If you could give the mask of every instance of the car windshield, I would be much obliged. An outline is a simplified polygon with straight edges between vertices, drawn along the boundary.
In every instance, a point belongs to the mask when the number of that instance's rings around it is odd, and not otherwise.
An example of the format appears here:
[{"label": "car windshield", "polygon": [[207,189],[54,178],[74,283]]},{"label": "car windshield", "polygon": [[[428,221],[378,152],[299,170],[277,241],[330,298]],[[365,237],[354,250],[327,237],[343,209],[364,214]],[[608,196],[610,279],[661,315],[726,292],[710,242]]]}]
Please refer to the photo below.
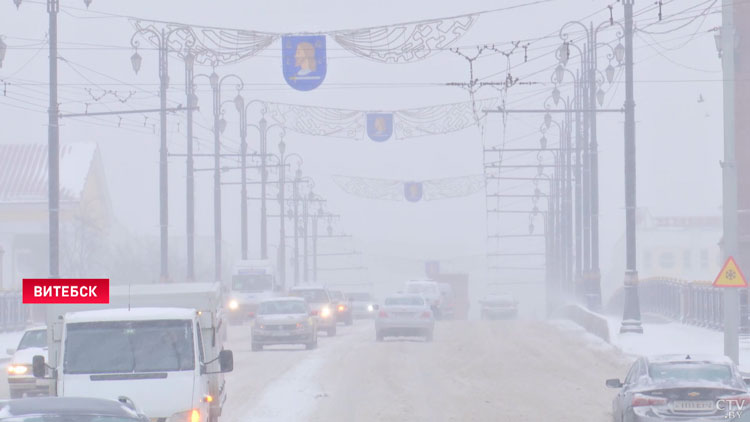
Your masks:
[{"label": "car windshield", "polygon": [[385,301],[385,305],[394,306],[424,306],[424,299],[420,297],[416,296],[399,296],[397,297],[388,297]]},{"label": "car windshield", "polygon": [[277,301],[261,302],[259,309],[258,314],[263,315],[292,314],[307,314],[307,309],[305,303],[298,300],[281,300]]},{"label": "car windshield", "polygon": [[309,303],[326,303],[330,301],[329,296],[325,290],[319,289],[295,289],[290,292],[290,296],[303,298]]},{"label": "car windshield", "polygon": [[359,302],[364,302],[371,301],[371,295],[368,293],[348,293],[347,296],[349,300]]},{"label": "car windshield", "polygon": [[18,350],[21,350],[31,348],[43,348],[47,346],[47,338],[46,340],[47,333],[47,329],[40,329],[38,330],[32,330],[25,332],[18,345]]},{"label": "car windshield", "polygon": [[125,321],[74,323],[66,325],[66,338],[64,348],[64,374],[99,374],[110,373],[115,374],[193,370],[194,366],[193,330],[190,321],[180,320],[157,320],[153,321]]},{"label": "car windshield", "polygon": [[265,291],[273,289],[274,276],[266,274],[238,274],[232,276],[232,289],[235,291],[256,292]]},{"label": "car windshield", "polygon": [[5,422],[140,422],[143,420],[129,417],[109,416],[87,415],[67,415],[40,415],[20,416],[4,418],[0,414],[0,421]]},{"label": "car windshield", "polygon": [[697,363],[673,363],[653,363],[649,364],[649,374],[652,379],[657,380],[697,381],[707,381],[726,382],[732,380],[732,371],[730,366],[725,364]]},{"label": "car windshield", "polygon": [[329,293],[332,300],[340,300],[344,299],[344,294],[338,291],[330,291]]},{"label": "car windshield", "polygon": [[408,293],[432,294],[439,292],[437,286],[433,284],[423,283],[414,283],[412,284],[408,284],[406,289]]}]

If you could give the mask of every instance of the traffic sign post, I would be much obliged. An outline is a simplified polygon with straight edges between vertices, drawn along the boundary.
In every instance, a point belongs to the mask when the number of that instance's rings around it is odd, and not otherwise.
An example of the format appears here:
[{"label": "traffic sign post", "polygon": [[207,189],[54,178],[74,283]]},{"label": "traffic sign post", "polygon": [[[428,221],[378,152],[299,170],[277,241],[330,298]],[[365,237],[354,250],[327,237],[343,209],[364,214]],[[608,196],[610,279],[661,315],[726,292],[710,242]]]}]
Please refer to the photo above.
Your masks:
[{"label": "traffic sign post", "polygon": [[739,293],[737,288],[743,288],[748,286],[747,282],[742,272],[733,257],[730,255],[713,283],[713,287],[725,288],[724,325],[724,351],[725,355],[731,358],[735,363],[739,363],[739,300]]}]

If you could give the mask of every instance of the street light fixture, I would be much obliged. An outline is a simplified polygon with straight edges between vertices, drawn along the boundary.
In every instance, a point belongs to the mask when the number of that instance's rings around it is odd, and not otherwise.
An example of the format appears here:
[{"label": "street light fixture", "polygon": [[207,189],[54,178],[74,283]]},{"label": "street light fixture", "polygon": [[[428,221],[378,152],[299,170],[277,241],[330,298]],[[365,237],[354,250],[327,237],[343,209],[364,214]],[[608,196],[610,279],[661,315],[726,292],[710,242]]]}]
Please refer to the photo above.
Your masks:
[{"label": "street light fixture", "polygon": [[219,77],[217,73],[214,71],[209,77],[210,84],[211,88],[215,91],[218,90],[219,81]]},{"label": "street light fixture", "polygon": [[540,139],[540,145],[541,149],[546,149],[547,147],[547,141],[548,141],[545,135],[543,135]]},{"label": "street light fixture", "polygon": [[219,121],[219,132],[223,134],[225,130],[227,125],[227,121],[222,117]]},{"label": "street light fixture", "polygon": [[565,68],[562,64],[558,64],[558,65],[555,70],[555,74],[556,80],[558,83],[562,83],[564,78],[565,72]]},{"label": "street light fixture", "polygon": [[596,94],[599,105],[602,106],[605,98],[605,94],[604,90],[600,87],[597,92]]},{"label": "street light fixture", "polygon": [[16,5],[17,9],[21,7],[20,6],[22,2],[22,0],[13,0],[15,5]]},{"label": "street light fixture", "polygon": [[135,73],[138,74],[139,71],[141,67],[142,62],[142,58],[138,52],[137,50],[136,50],[130,59],[132,67]]},{"label": "street light fixture", "polygon": [[623,63],[625,56],[625,48],[621,42],[618,42],[618,44],[615,48],[614,51],[616,60],[621,64]]},{"label": "street light fixture", "polygon": [[87,9],[89,8],[89,7],[92,2],[92,0],[84,0],[84,3]]},{"label": "street light fixture", "polygon": [[606,80],[607,78],[608,83],[612,83],[614,79],[615,69],[612,65],[611,63],[610,63],[605,70]]},{"label": "street light fixture", "polygon": [[554,102],[556,106],[558,105],[561,98],[561,94],[560,91],[556,85],[552,92],[552,97]]},{"label": "street light fixture", "polygon": [[566,41],[559,47],[558,52],[560,63],[564,66],[566,66],[569,60],[570,56],[569,46],[567,41]]},{"label": "street light fixture", "polygon": [[544,123],[547,129],[549,129],[552,123],[552,117],[550,113],[548,112],[547,112],[544,117]]}]

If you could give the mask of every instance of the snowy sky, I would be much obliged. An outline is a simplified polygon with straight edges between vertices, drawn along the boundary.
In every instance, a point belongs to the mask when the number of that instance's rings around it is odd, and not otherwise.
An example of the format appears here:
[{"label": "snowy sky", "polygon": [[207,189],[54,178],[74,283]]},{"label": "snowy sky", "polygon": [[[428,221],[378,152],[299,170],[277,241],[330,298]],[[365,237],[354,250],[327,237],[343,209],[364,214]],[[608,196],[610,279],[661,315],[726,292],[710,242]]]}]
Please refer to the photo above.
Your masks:
[{"label": "snowy sky", "polygon": [[[247,2],[236,0],[93,1],[88,13],[81,1],[63,0],[60,21],[60,98],[64,112],[98,111],[158,107],[157,64],[154,51],[142,51],[142,71],[135,76],[130,67],[132,27],[126,19],[93,12],[103,12],[154,19],[283,33],[357,28],[468,13],[524,3],[518,0],[409,1],[385,0],[374,2],[333,0]],[[518,147],[537,147],[540,116],[511,116],[504,128],[497,116],[490,119],[483,134],[475,127],[446,135],[382,143],[321,138],[287,133],[287,150],[304,156],[304,170],[316,179],[316,191],[328,198],[328,209],[342,215],[341,229],[352,234],[366,254],[416,258],[480,256],[485,252],[485,199],[481,193],[463,199],[414,204],[353,198],[338,189],[329,176],[338,175],[417,180],[482,173],[482,143],[497,144],[504,138]],[[639,34],[635,39],[638,166],[638,205],[657,215],[717,215],[720,211],[720,161],[722,148],[720,64],[710,29],[718,25],[721,16],[713,14],[682,29],[662,35]],[[427,86],[423,83],[467,82],[468,62],[448,51],[415,64],[385,65],[355,57],[329,39],[328,73],[322,87],[310,92],[297,92],[286,86],[282,75],[279,40],[254,58],[218,71],[239,73],[248,85],[243,94],[248,98],[300,104],[359,109],[400,109],[469,100],[467,93],[458,87]],[[101,149],[117,220],[137,234],[158,234],[158,125],[158,115],[136,116],[124,116],[120,129],[117,117],[63,120],[61,142],[97,141]],[[0,35],[10,47],[0,77],[6,83],[7,96],[0,96],[0,143],[46,142],[46,49],[39,41],[45,39],[47,19],[43,2],[25,0],[18,12],[11,1],[0,2]],[[555,0],[510,11],[485,14],[457,45],[496,44],[507,48],[506,42],[555,34],[567,20],[586,18],[598,24],[610,18],[606,7],[612,2],[616,19],[623,15],[620,3],[597,0]],[[610,113],[599,118],[602,261],[603,273],[625,259],[608,253],[622,235],[624,220],[623,142],[622,115]],[[512,72],[524,81],[543,83],[511,89],[507,101],[515,107],[540,108],[551,89],[550,70],[526,76],[556,64],[549,52],[560,42],[554,39],[537,42],[529,50],[530,63]],[[170,161],[170,234],[178,236],[184,233],[185,161],[173,157]],[[197,174],[197,224],[200,235],[212,233],[211,172]],[[225,239],[229,244],[239,245],[238,186],[224,188]],[[197,117],[198,152],[211,152],[210,98],[205,84],[199,88],[201,112]],[[503,81],[507,61],[496,53],[476,61],[476,74],[485,81]],[[183,72],[180,60],[171,59],[170,104],[184,104]],[[185,129],[183,116],[170,116],[170,152],[184,152]],[[690,18],[711,2],[692,0],[664,4],[665,19],[696,4]],[[228,127],[224,141],[227,148],[238,148],[237,115],[230,104],[226,112]],[[624,77],[620,71],[617,82],[607,89],[606,105],[617,109],[623,103]],[[256,251],[257,204],[251,203],[251,254]],[[121,97],[136,93],[123,105],[111,94],[98,103],[92,99],[110,88]],[[639,28],[656,21],[658,11],[652,9],[636,18]],[[483,99],[497,94],[492,88],[484,88],[476,95]],[[271,132],[269,149],[275,153],[279,133]],[[636,1],[636,11],[653,7],[652,2]],[[652,31],[666,31],[680,24],[648,27]],[[605,30],[599,41],[610,42],[616,37]],[[228,84],[223,97],[230,100],[236,92]],[[257,142],[250,128],[250,149],[257,149]],[[515,66],[523,60],[522,53],[510,57]],[[211,167],[210,159],[198,162],[196,167]],[[99,85],[87,94],[84,84]],[[227,180],[238,180],[238,175],[225,175]],[[518,190],[532,193],[531,185]],[[212,71],[204,66],[195,73]],[[517,207],[531,208],[526,201]]]}]

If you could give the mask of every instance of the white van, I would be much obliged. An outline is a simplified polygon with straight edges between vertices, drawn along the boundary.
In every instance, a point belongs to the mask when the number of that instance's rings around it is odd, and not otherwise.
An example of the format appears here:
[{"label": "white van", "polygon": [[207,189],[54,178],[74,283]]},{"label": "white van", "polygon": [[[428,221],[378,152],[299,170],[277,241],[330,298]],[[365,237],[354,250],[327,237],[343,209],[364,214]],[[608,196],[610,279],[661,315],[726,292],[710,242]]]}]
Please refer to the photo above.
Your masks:
[{"label": "white van", "polygon": [[[223,374],[233,369],[233,356],[231,351],[223,349],[222,323],[214,304],[221,301],[216,295],[220,294],[219,285],[196,285],[149,285],[133,286],[132,291],[139,293],[125,298],[132,303],[132,307],[67,312],[54,318],[55,306],[48,311],[49,367],[42,356],[34,356],[33,373],[35,377],[50,377],[53,381],[53,395],[65,397],[88,397],[115,400],[121,397],[130,398],[151,420],[167,422],[217,422],[227,395]],[[121,303],[123,299],[113,287],[112,304]],[[171,304],[191,306],[191,308],[167,307]],[[154,307],[162,303],[166,307]]]}]

